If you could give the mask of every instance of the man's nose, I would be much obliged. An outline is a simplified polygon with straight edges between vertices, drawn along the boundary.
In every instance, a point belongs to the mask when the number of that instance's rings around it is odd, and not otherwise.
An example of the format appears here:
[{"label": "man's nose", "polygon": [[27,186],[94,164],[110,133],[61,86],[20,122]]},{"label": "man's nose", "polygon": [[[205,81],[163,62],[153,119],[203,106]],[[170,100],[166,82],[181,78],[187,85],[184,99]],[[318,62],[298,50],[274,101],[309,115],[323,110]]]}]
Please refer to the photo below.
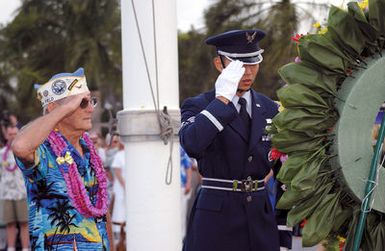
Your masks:
[{"label": "man's nose", "polygon": [[91,104],[89,104],[88,109],[89,112],[93,112],[95,109],[95,107]]},{"label": "man's nose", "polygon": [[91,113],[95,110],[95,106],[92,104],[90,103],[92,102],[88,102],[88,104],[86,108],[86,111]]}]

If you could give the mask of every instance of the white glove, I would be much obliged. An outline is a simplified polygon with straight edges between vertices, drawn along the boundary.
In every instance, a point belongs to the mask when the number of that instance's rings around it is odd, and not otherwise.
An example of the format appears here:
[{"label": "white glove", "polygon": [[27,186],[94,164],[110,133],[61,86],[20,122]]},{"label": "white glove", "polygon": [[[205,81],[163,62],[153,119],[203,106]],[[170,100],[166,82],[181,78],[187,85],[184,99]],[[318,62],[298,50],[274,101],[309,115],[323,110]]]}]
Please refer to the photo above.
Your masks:
[{"label": "white glove", "polygon": [[232,61],[226,68],[222,70],[221,74],[218,77],[215,84],[216,97],[221,96],[222,96],[231,101],[235,95],[238,87],[239,82],[241,79],[245,71],[245,69],[242,62],[238,60],[234,61]]}]

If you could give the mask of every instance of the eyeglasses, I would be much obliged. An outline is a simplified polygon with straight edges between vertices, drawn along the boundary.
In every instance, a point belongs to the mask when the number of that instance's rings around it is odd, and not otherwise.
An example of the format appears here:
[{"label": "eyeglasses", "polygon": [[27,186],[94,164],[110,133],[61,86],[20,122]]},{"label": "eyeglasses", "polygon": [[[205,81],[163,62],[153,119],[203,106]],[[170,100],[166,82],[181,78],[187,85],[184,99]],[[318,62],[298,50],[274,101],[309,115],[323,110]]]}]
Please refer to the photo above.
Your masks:
[{"label": "eyeglasses", "polygon": [[80,108],[84,109],[88,107],[88,106],[90,103],[92,107],[96,107],[97,103],[98,103],[98,99],[96,97],[93,97],[89,98],[83,98],[80,104]]}]

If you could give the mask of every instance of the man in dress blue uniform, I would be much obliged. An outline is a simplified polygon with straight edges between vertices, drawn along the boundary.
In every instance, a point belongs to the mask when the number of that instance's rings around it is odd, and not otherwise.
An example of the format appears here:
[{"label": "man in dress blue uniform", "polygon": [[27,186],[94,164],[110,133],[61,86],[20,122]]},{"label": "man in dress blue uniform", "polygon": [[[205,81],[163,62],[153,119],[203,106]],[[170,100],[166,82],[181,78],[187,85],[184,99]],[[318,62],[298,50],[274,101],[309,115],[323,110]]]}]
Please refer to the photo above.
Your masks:
[{"label": "man in dress blue uniform", "polygon": [[189,156],[197,159],[200,173],[203,177],[202,189],[195,202],[191,215],[184,247],[185,251],[231,251],[235,250],[250,251],[275,251],[279,250],[278,230],[274,215],[268,196],[264,187],[264,178],[270,173],[272,161],[269,157],[271,146],[270,137],[266,134],[265,129],[279,110],[273,101],[251,89],[253,83],[257,75],[262,58],[262,50],[257,43],[266,35],[262,30],[233,30],[208,38],[205,43],[216,47],[218,56],[214,58],[213,62],[216,68],[220,73],[215,83],[215,89],[184,101],[181,109],[182,115],[182,126],[180,132],[180,141]]}]

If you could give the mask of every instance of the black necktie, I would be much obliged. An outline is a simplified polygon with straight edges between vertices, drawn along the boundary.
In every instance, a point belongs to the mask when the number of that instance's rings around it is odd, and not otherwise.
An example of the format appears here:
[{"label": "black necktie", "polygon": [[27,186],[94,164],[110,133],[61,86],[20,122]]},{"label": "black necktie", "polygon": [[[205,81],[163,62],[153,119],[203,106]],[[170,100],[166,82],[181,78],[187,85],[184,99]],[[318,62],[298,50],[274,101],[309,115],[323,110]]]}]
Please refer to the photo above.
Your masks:
[{"label": "black necktie", "polygon": [[247,130],[246,133],[248,134],[246,134],[249,138],[250,128],[251,120],[246,108],[247,104],[247,100],[241,97],[238,102],[239,103],[241,107],[240,110],[239,115],[241,118]]}]

